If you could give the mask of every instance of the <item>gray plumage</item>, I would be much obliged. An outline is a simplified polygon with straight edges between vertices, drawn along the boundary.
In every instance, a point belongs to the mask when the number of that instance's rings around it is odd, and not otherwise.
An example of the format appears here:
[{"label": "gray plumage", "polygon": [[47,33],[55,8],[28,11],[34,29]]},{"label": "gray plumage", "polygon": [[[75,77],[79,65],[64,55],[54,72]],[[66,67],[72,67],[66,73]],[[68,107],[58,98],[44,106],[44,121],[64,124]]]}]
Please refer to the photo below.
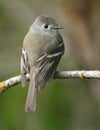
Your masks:
[{"label": "gray plumage", "polygon": [[31,26],[28,33],[27,34],[24,39],[22,51],[21,62],[21,78],[22,86],[25,86],[26,82],[26,73],[29,72],[30,72],[30,82],[28,94],[25,107],[25,111],[35,111],[36,107],[36,93],[37,89],[42,89],[53,77],[59,62],[64,52],[64,45],[63,40],[58,30],[62,28],[62,27],[57,24],[55,20],[54,21],[51,17],[45,16],[39,16],[34,22]]}]

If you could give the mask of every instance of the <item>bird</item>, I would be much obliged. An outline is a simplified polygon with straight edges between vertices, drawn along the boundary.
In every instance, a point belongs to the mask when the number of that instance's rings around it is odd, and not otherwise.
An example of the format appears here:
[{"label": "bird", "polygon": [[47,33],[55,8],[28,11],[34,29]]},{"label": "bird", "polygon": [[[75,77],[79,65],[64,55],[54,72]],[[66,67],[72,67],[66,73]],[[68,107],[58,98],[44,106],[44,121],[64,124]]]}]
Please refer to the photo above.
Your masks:
[{"label": "bird", "polygon": [[63,54],[65,49],[63,39],[60,33],[59,32],[60,29],[63,29],[63,27],[58,24],[52,17],[46,15],[42,15],[38,17],[37,17],[33,23],[30,27],[28,32],[25,37],[23,41],[22,51],[21,58],[21,81],[23,88],[26,84],[26,80],[27,82],[26,75],[28,72],[30,75],[30,80],[28,92],[25,107],[25,111],[27,112],[36,110],[36,98],[37,90],[39,90],[43,88],[52,81],[58,65]]}]

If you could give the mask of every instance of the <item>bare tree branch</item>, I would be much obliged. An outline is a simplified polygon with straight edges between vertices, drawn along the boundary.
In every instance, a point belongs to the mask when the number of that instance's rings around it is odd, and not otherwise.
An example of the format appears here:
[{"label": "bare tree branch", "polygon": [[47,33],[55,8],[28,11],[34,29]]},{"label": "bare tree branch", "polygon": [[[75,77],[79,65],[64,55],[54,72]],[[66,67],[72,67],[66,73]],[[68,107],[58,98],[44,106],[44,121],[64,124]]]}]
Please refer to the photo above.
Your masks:
[{"label": "bare tree branch", "polygon": [[[66,71],[56,72],[54,78],[55,79],[72,79],[70,78],[74,79],[81,78],[81,79],[85,78],[90,79],[100,79],[100,71],[95,70],[93,71],[89,71],[81,70],[83,71],[76,70],[74,71]],[[9,88],[10,88],[20,83],[21,83],[21,75],[19,75],[14,77],[13,77],[4,81],[0,82],[0,93],[1,93]],[[30,77],[30,76],[28,73],[26,76],[28,81],[29,81]]]},{"label": "bare tree branch", "polygon": [[81,78],[94,79],[100,79],[100,71],[96,70],[92,71],[91,70],[87,71],[83,70],[82,71],[76,70],[74,71],[66,71],[56,72],[55,77],[55,78],[60,79],[65,79],[74,78],[72,79]]}]

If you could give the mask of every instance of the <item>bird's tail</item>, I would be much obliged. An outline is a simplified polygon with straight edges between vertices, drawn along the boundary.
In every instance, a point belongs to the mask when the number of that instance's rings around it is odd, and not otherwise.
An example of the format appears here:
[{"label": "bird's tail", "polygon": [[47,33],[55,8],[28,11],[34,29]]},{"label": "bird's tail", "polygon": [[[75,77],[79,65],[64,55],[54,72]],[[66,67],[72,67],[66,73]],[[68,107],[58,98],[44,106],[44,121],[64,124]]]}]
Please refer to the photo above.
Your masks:
[{"label": "bird's tail", "polygon": [[36,109],[36,87],[35,83],[36,75],[38,75],[34,72],[34,68],[33,68],[30,73],[30,83],[27,97],[25,106],[25,110],[26,112],[31,111],[35,111]]}]

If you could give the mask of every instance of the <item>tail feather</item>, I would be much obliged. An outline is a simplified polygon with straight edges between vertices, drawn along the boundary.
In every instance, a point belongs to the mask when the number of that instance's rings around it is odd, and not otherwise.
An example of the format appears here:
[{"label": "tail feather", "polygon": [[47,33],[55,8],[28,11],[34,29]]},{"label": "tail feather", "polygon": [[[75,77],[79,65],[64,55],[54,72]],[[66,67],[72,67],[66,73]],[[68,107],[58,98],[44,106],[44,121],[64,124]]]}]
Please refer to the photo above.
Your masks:
[{"label": "tail feather", "polygon": [[36,86],[35,88],[36,84],[35,86],[36,73],[33,72],[33,70],[31,70],[30,77],[30,83],[28,93],[26,102],[25,106],[25,110],[26,112],[31,111],[35,111],[36,109]]},{"label": "tail feather", "polygon": [[35,111],[36,109],[36,93],[37,89],[42,89],[47,83],[51,81],[53,77],[56,70],[58,64],[60,60],[60,57],[58,57],[55,61],[48,63],[46,60],[47,64],[44,65],[42,69],[39,69],[39,65],[38,67],[33,67],[30,71],[30,83],[28,93],[26,102],[25,109],[26,112],[31,111]]}]

